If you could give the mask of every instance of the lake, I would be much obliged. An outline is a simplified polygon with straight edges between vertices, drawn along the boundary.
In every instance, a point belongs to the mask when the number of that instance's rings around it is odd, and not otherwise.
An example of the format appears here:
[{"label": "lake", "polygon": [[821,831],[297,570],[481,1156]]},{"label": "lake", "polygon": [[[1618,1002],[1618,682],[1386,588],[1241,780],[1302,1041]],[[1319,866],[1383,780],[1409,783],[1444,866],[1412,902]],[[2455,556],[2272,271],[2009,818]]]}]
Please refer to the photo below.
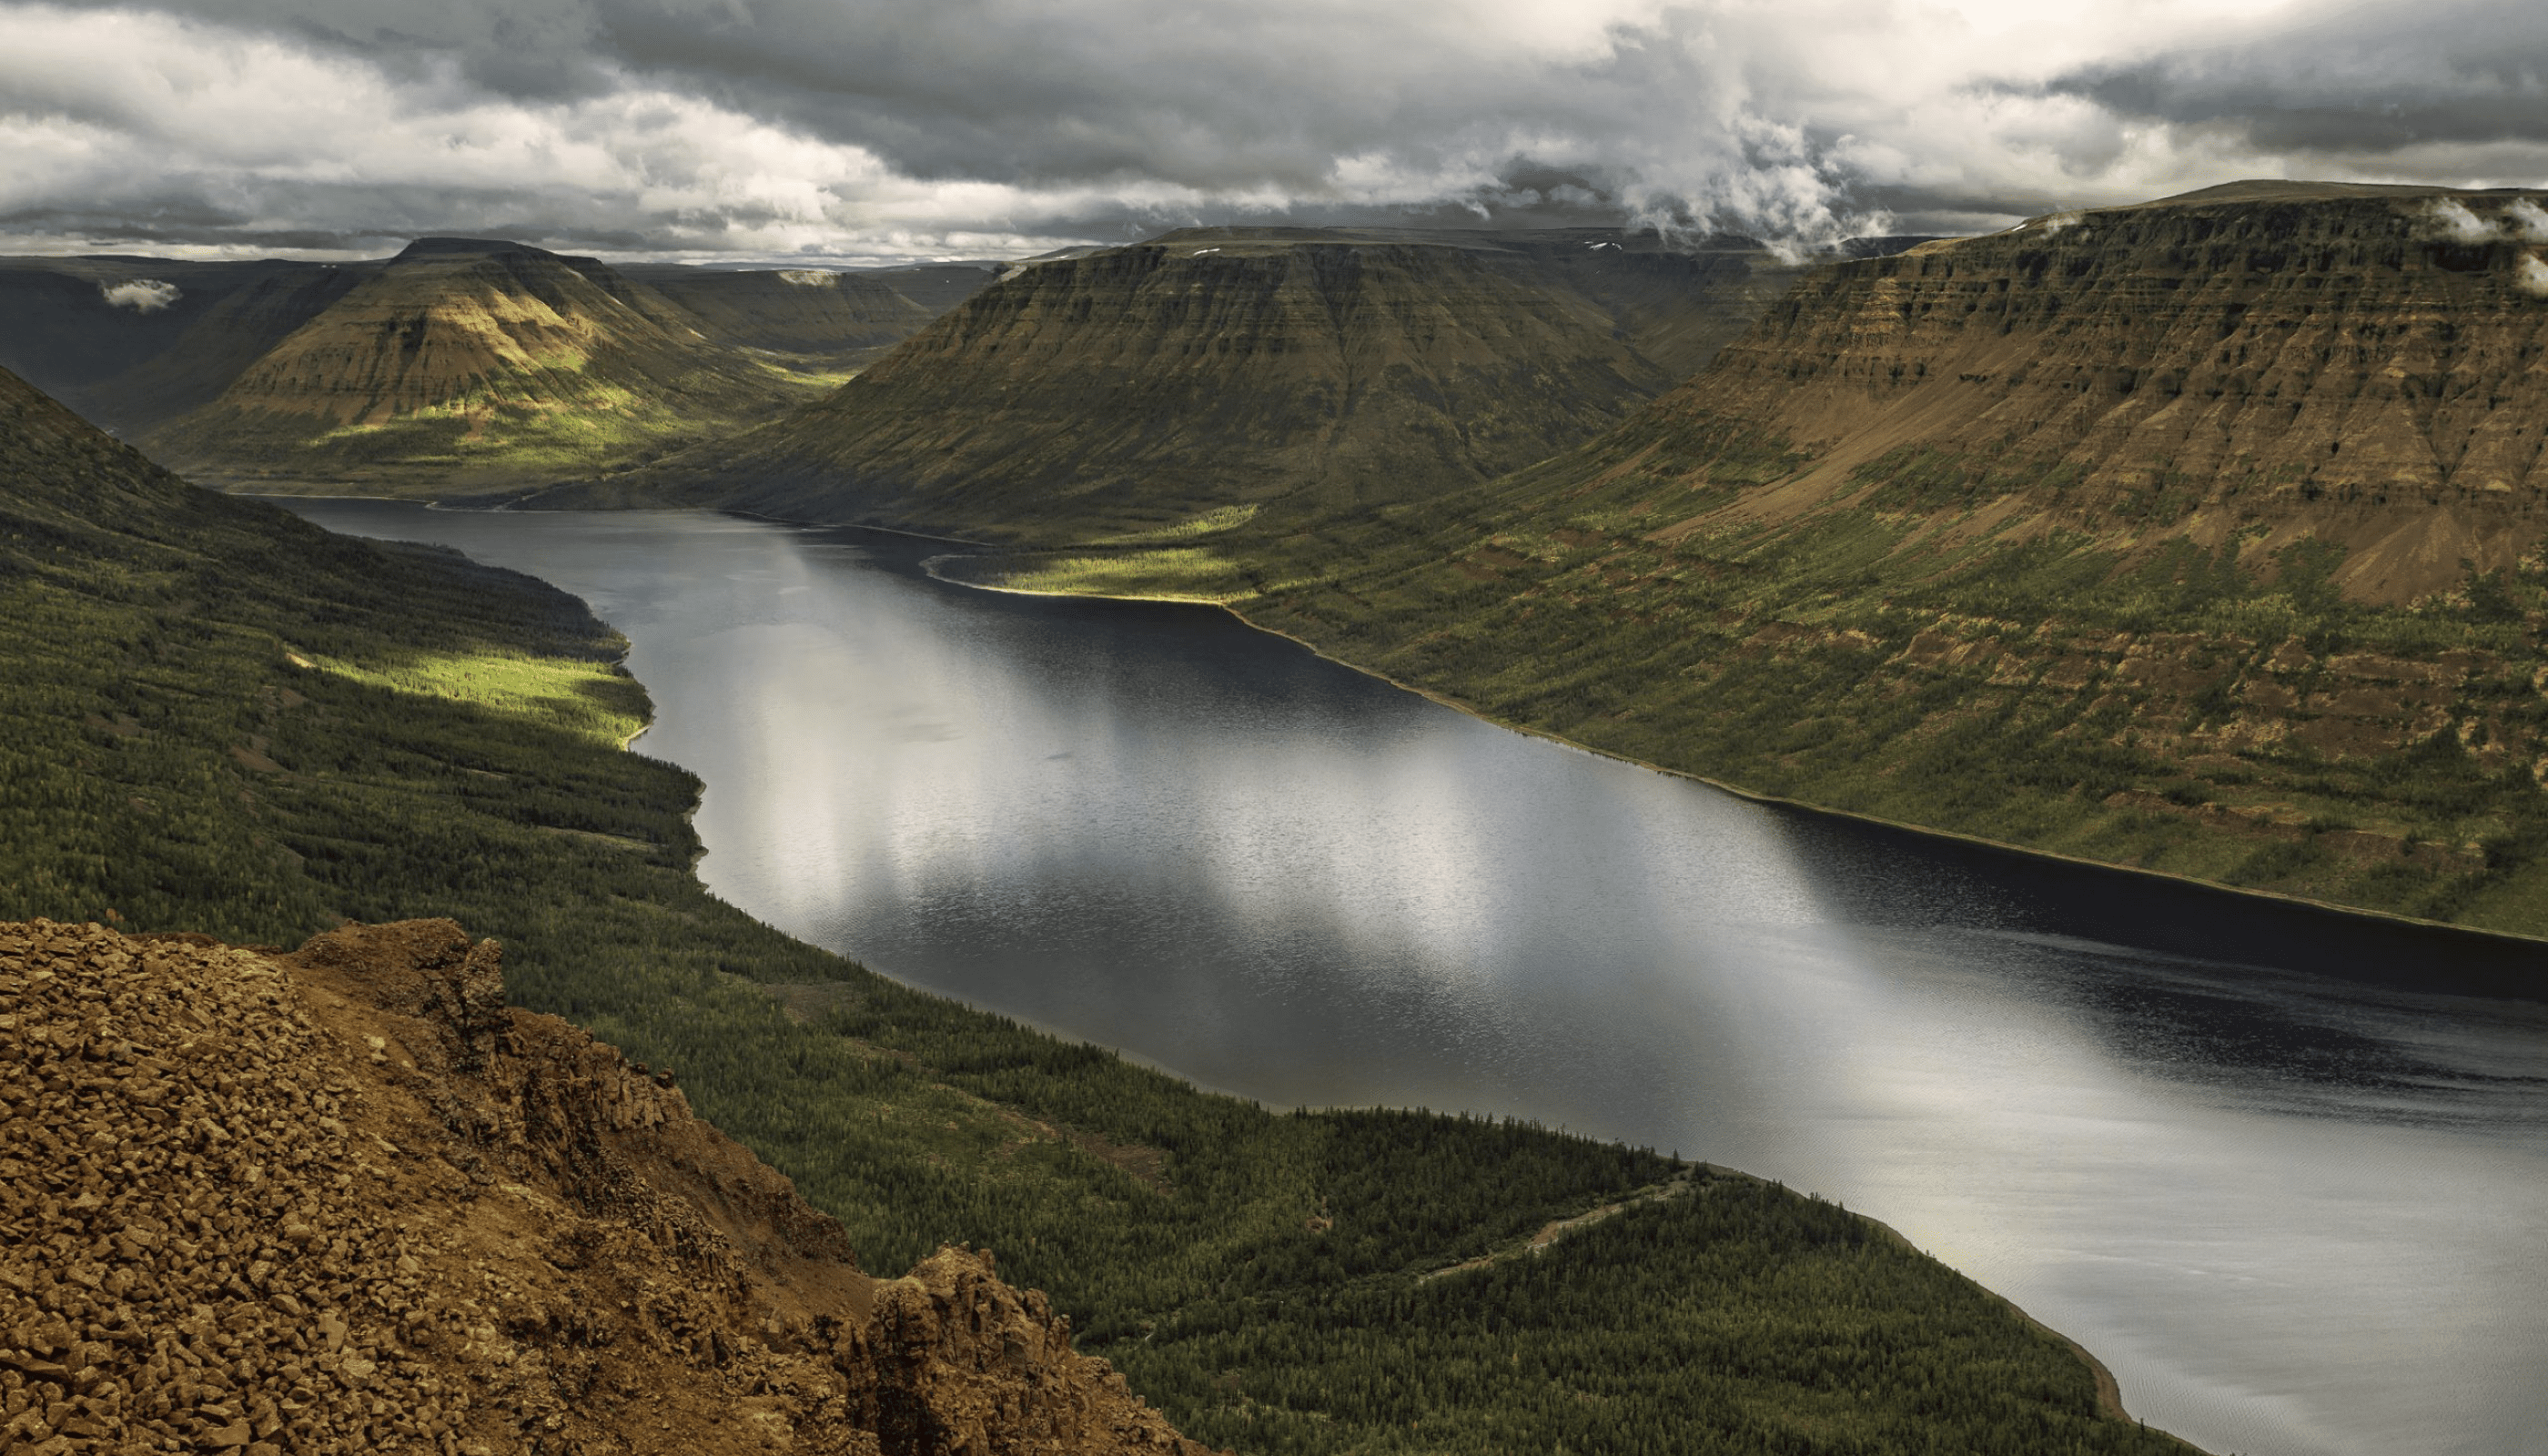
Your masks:
[{"label": "lake", "polygon": [[2219,1453],[2511,1456],[2548,1448],[2548,965],[2536,948],[2345,917],[1787,810],[1492,726],[1346,669],[1210,608],[1023,597],[938,583],[922,564],[947,546],[877,532],[801,530],[697,513],[463,513],[382,501],[290,501],[336,530],[448,544],[573,591],[624,633],[660,717],[636,747],[700,774],[706,883],[769,923],[905,980],[1273,1104],[1400,1104],[1519,1116],[1746,1169],[1867,1212],[2098,1353],[2135,1414]]}]

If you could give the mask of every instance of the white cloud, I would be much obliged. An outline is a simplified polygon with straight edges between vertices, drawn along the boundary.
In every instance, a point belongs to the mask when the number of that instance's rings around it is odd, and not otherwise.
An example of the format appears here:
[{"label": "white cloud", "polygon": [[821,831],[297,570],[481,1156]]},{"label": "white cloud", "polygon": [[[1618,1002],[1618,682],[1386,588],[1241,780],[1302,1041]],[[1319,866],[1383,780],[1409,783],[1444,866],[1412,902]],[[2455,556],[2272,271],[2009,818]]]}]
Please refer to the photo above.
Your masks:
[{"label": "white cloud", "polygon": [[2502,235],[2500,227],[2482,220],[2466,206],[2454,200],[2442,199],[2429,204],[2426,214],[2440,236],[2459,242],[2474,243],[2487,241]]},{"label": "white cloud", "polygon": [[137,313],[154,313],[168,308],[179,300],[181,292],[174,284],[154,279],[134,279],[111,285],[101,285],[100,291],[106,303],[112,307],[129,308]]}]

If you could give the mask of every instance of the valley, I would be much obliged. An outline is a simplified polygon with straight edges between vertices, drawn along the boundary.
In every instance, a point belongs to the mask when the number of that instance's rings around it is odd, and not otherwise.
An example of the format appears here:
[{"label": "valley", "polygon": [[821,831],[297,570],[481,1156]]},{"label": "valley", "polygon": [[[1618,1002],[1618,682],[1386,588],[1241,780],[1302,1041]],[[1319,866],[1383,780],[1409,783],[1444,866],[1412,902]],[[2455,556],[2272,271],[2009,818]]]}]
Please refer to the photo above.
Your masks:
[{"label": "valley", "polygon": [[[650,1066],[676,1069],[691,1106],[791,1179],[870,1269],[904,1269],[952,1241],[998,1249],[1004,1277],[1046,1290],[1084,1351],[1110,1358],[1188,1437],[1254,1448],[1484,1450],[1628,1440],[1692,1421],[1738,1444],[1833,1430],[1891,1445],[1951,1429],[1970,1449],[2026,1451],[2048,1439],[2119,1453],[2182,1447],[2100,1410],[2090,1367],[1978,1287],[1830,1204],[1737,1178],[1606,1220],[1523,1266],[1417,1286],[1416,1277],[1684,1172],[1677,1158],[1508,1123],[1403,1112],[1275,1113],[906,987],[778,933],[710,895],[693,876],[695,778],[619,747],[649,713],[642,690],[614,666],[622,644],[569,596],[441,551],[361,543],[182,483],[15,381],[1,379],[0,696],[9,786],[0,913],[22,919],[291,945],[343,924],[446,915],[502,940],[507,997],[569,1019]],[[766,987],[831,987],[829,1010],[800,1021]],[[22,1388],[58,1367],[28,1348],[14,1354]],[[1147,1178],[1091,1149],[1133,1149]],[[1669,1365],[1640,1353],[1672,1331]],[[545,1450],[537,1428],[506,1438]]]},{"label": "valley", "polygon": [[[295,504],[334,530],[444,544],[560,585],[626,629],[658,715],[636,748],[700,775],[700,877],[722,901],[892,977],[1273,1106],[1460,1108],[1705,1158],[1875,1217],[2107,1361],[2134,1415],[2211,1449],[2259,1456],[2374,1456],[2415,1445],[2488,1447],[2524,1428],[2521,1366],[2541,1327],[2526,1233],[2548,1211],[2536,1064],[2538,953],[2527,944],[2351,917],[1760,804],[1482,723],[1202,607],[976,592],[937,582],[947,544],[865,530],[793,529],[697,512],[462,512],[349,500]],[[833,1001],[813,985],[786,992],[797,1015],[819,1019]]]},{"label": "valley", "polygon": [[[1201,601],[1481,717],[1788,806],[2387,917],[2412,955],[2456,956],[2417,926],[2548,936],[2548,659],[2537,371],[2548,216],[2533,193],[2270,183],[2048,217],[1981,238],[1881,238],[1800,264],[1744,240],[1580,230],[1202,228],[974,271],[951,263],[886,275],[607,264],[499,240],[425,237],[389,261],[338,266],[81,259],[0,266],[0,308],[65,398],[191,479],[243,492],[390,496],[590,513],[668,506],[963,539],[930,574],[1007,592]],[[360,544],[185,484],[7,379],[0,670],[12,779],[0,914],[287,946],[345,922],[448,917],[504,943],[510,994],[680,1076],[700,1114],[788,1177],[873,1269],[918,1266],[948,1242],[997,1249],[1003,1276],[1041,1289],[1185,1436],[1214,1446],[1302,1452],[1849,1443],[1866,1449],[2190,1450],[2124,1418],[2071,1346],[1876,1224],[1782,1186],[1535,1123],[1416,1112],[1269,1112],[1090,1046],[874,974],[776,908],[730,904],[697,878],[699,778],[622,748],[654,719],[615,634],[573,597],[432,547]],[[2487,941],[2485,996],[2536,992],[2528,944]],[[1614,1209],[1529,1258],[1502,1257],[1533,1232]],[[1060,950],[1017,984],[1080,985]],[[1810,934],[1776,955],[1844,978]],[[1055,946],[1134,942],[1079,926]]]}]

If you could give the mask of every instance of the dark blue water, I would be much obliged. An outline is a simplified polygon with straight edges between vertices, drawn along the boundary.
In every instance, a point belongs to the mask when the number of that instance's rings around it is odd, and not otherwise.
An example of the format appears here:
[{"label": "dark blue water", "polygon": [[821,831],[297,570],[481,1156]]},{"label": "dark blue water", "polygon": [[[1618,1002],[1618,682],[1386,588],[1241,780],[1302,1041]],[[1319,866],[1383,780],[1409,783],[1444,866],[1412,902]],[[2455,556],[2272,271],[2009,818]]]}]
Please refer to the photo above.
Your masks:
[{"label": "dark blue water", "polygon": [[2222,1453],[2518,1453],[2548,1449],[2548,969],[2535,949],[2340,917],[1777,809],[1482,724],[1201,608],[1014,597],[935,583],[918,566],[937,547],[880,534],[804,532],[694,514],[465,514],[360,500],[295,505],[337,529],[447,543],[577,592],[624,633],[662,716],[637,746],[700,774],[706,881],[770,922],[914,983],[1127,1050],[1211,1085],[1281,1103],[1390,1103],[1512,1113],[1747,1168],[1868,1211],[2099,1353],[2137,1414]]}]

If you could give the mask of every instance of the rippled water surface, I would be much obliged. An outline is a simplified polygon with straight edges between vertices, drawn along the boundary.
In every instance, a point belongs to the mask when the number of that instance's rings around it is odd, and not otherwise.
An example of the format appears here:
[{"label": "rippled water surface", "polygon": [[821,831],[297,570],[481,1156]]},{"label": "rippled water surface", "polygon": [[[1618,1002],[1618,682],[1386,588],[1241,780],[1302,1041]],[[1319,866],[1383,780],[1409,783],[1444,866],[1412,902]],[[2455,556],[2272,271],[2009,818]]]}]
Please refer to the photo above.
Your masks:
[{"label": "rippled water surface", "polygon": [[2548,971],[2533,953],[2017,858],[1776,809],[1482,724],[1200,608],[1024,598],[944,586],[918,570],[928,544],[874,533],[805,532],[693,514],[465,514],[360,500],[295,503],[336,529],[447,543],[577,592],[625,633],[661,719],[637,746],[700,774],[708,884],[764,919],[911,982],[1126,1050],[1214,1086],[1278,1103],[1391,1103],[1517,1114],[1750,1169],[1870,1212],[2100,1354],[2136,1414],[2221,1453],[2539,1453],[2548,1437]]}]

